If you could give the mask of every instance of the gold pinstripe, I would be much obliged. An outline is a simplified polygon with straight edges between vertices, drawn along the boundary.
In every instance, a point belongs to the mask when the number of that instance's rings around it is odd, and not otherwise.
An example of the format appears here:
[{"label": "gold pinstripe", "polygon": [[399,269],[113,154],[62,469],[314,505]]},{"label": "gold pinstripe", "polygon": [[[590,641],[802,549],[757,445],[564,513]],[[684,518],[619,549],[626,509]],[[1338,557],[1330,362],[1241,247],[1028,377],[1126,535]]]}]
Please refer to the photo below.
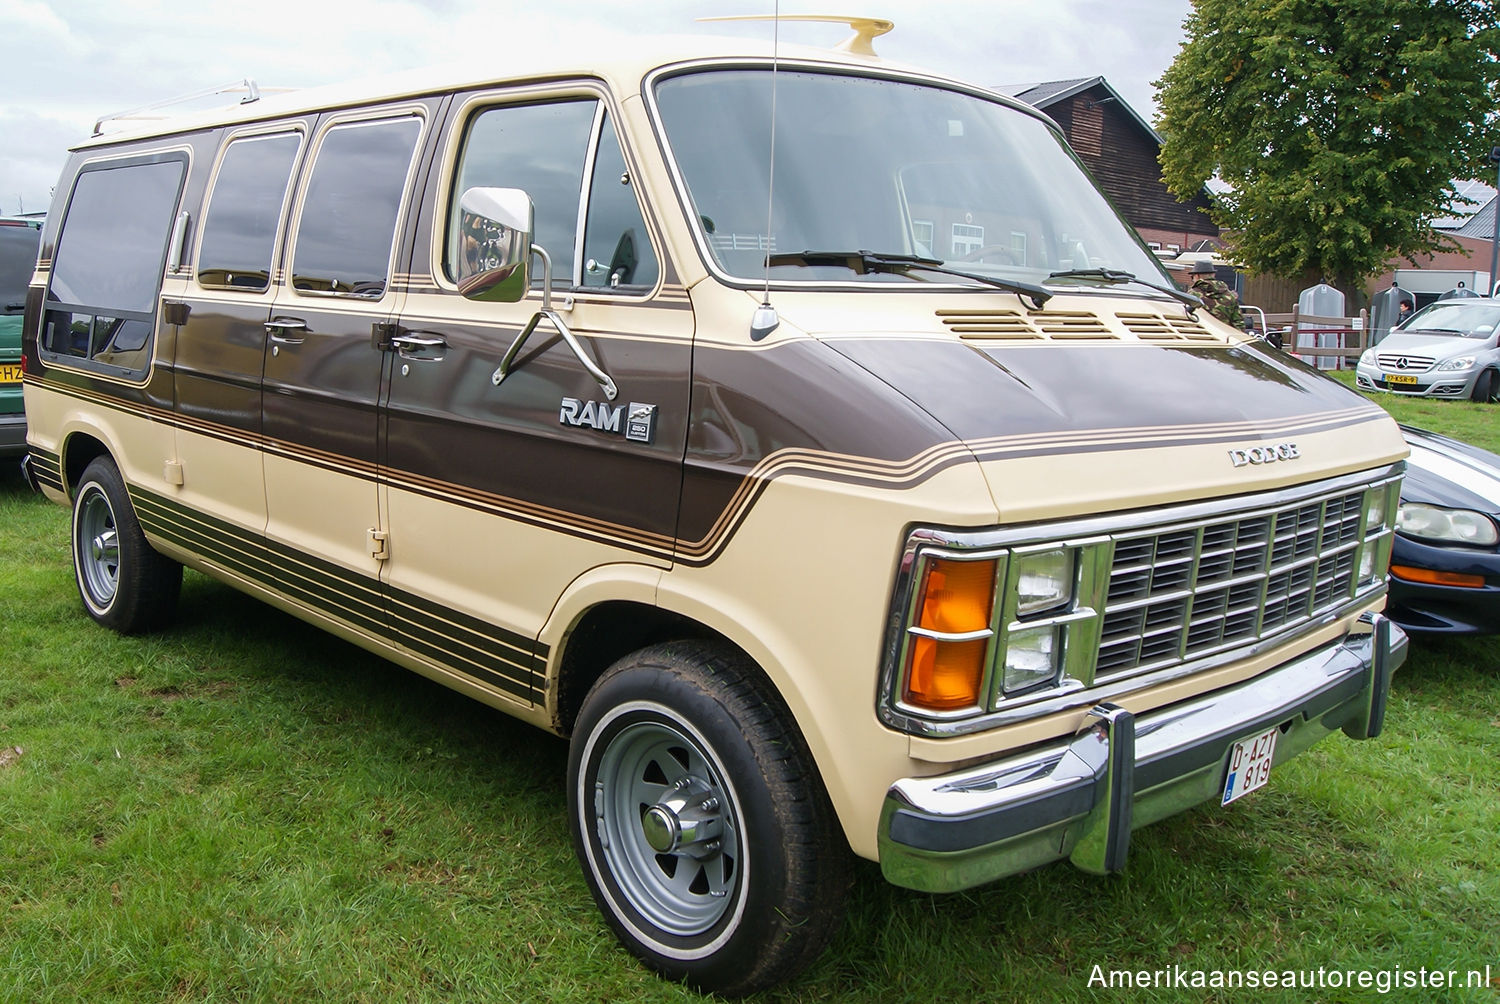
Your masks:
[{"label": "gold pinstripe", "polygon": [[796,447],[778,450],[764,457],[742,476],[738,487],[702,537],[676,542],[669,536],[404,471],[379,469],[372,463],[178,416],[165,409],[138,405],[124,406],[106,395],[55,386],[29,375],[25,380],[105,406],[170,422],[231,442],[262,448],[273,455],[409,490],[435,498],[645,553],[676,557],[693,564],[709,563],[723,550],[767,484],[791,474],[895,490],[921,482],[949,465],[975,459],[990,460],[1039,453],[1095,452],[1214,442],[1233,442],[1348,427],[1384,420],[1384,412],[1371,405],[1276,419],[1274,424],[1257,420],[1031,433],[938,443],[910,457],[891,460]]}]

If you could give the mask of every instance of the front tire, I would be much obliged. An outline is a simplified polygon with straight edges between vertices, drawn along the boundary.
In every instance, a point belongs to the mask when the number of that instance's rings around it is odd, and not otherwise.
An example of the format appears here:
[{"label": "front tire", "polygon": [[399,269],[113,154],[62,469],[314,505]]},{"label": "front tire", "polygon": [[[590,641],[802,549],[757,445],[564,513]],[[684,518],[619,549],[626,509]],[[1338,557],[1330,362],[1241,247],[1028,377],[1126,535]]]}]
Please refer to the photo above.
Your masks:
[{"label": "front tire", "polygon": [[1478,375],[1470,397],[1473,402],[1488,403],[1495,401],[1497,392],[1496,379],[1496,374],[1494,370],[1487,369]]},{"label": "front tire", "polygon": [[576,850],[595,900],[623,945],[658,973],[728,997],[748,994],[788,979],[816,959],[836,929],[848,880],[848,850],[804,743],[774,692],[742,655],[726,646],[684,642],[648,647],[616,663],[593,685],[577,721],[569,758],[569,809]]},{"label": "front tire", "polygon": [[98,457],[86,467],[74,497],[71,530],[72,553],[76,582],[86,610],[94,620],[123,634],[139,633],[165,625],[175,612],[182,579],[182,566],[155,551],[144,537],[119,470],[108,457]]}]

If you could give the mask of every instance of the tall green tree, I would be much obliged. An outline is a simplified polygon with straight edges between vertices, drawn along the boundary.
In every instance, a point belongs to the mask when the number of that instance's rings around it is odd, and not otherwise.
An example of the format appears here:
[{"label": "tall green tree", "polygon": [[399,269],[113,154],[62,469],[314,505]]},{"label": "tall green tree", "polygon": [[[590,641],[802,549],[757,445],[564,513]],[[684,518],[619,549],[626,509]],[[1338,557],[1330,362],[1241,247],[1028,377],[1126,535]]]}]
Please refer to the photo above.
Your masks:
[{"label": "tall green tree", "polygon": [[1218,198],[1213,217],[1229,234],[1237,258],[1251,269],[1286,277],[1317,276],[1348,289],[1383,269],[1387,260],[1458,247],[1431,224],[1451,203],[1453,179],[1493,176],[1488,154],[1497,139],[1495,121],[1500,85],[1496,0],[1194,0],[1179,55],[1155,86],[1161,111],[1163,177],[1171,191],[1187,199],[1215,175],[1230,188]]}]

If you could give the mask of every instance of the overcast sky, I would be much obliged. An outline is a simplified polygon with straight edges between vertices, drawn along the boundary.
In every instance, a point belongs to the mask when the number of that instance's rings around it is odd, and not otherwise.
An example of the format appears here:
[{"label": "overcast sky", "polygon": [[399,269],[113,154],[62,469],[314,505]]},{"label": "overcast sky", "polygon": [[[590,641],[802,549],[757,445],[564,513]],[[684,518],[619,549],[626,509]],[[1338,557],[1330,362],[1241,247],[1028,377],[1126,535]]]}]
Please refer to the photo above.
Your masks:
[{"label": "overcast sky", "polygon": [[[565,46],[571,40],[691,33],[771,36],[769,24],[697,24],[698,16],[771,13],[776,0],[539,0],[525,5],[506,0],[258,0],[254,3],[196,0],[0,0],[0,23],[5,43],[0,61],[0,214],[46,209],[68,146],[86,137],[99,116],[250,77],[263,86],[308,86],[488,54],[499,66],[511,47]],[[1191,0],[816,0],[781,0],[781,13],[851,13],[892,19],[896,30],[874,42],[878,54],[989,86],[1102,75],[1144,119],[1155,119],[1152,85],[1176,55]],[[781,39],[793,43],[831,47],[849,34],[844,25],[782,25]]]}]

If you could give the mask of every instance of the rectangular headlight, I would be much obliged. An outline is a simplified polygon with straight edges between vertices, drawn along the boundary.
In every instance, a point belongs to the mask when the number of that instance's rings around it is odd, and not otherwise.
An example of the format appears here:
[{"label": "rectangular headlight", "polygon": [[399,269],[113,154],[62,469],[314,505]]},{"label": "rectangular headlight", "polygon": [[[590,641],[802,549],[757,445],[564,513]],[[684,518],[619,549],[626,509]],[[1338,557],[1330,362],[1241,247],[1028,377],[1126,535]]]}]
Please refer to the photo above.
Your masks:
[{"label": "rectangular headlight", "polygon": [[1070,548],[1055,548],[1029,553],[1019,552],[1014,556],[1017,597],[1016,614],[1022,616],[1052,609],[1069,603],[1073,595],[1075,572],[1074,550]]},{"label": "rectangular headlight", "polygon": [[1006,695],[1016,694],[1053,681],[1057,675],[1061,647],[1058,643],[1059,627],[1052,624],[1029,628],[1013,628],[1008,632],[1004,658],[1003,689]]}]

